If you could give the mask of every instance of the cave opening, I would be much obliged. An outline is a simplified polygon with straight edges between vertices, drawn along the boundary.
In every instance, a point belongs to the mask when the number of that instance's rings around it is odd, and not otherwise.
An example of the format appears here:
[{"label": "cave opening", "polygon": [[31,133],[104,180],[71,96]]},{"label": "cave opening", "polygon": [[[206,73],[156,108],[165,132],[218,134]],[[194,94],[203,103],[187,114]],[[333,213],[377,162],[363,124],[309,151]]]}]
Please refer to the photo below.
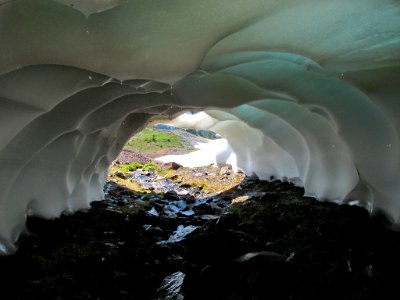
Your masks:
[{"label": "cave opening", "polygon": [[[399,263],[400,185],[400,66],[400,5],[394,0],[358,0],[336,1],[304,0],[187,0],[183,1],[95,0],[0,0],[0,255],[2,294],[28,299],[86,299],[391,299],[396,292]],[[213,129],[226,137],[242,170],[257,177],[246,177],[238,186],[220,194],[235,204],[225,207],[217,217],[205,217],[224,203],[220,200],[207,202],[194,214],[197,200],[187,209],[178,210],[173,218],[159,216],[169,204],[171,213],[180,205],[183,195],[168,195],[179,199],[138,199],[138,194],[117,186],[113,206],[107,209],[102,201],[107,169],[131,135],[154,117],[174,116],[187,110],[203,110],[208,116],[200,125]],[[136,210],[130,197],[142,202]],[[219,157],[224,162],[226,152]]]},{"label": "cave opening", "polygon": [[[304,188],[298,186],[296,179],[265,177],[270,175],[265,167],[262,180],[257,175],[245,176],[241,171],[235,172],[232,165],[227,165],[230,155],[222,155],[219,149],[210,156],[219,157],[223,166],[184,167],[175,162],[161,166],[150,160],[137,161],[138,153],[124,161],[124,155],[118,156],[111,165],[105,190],[104,200],[91,202],[91,208],[50,220],[29,216],[27,220],[28,235],[23,235],[19,242],[19,248],[14,255],[0,258],[4,273],[2,281],[11,284],[17,283],[24,287],[15,294],[22,298],[71,298],[84,296],[89,299],[206,299],[242,299],[250,297],[254,299],[286,299],[306,297],[322,298],[328,290],[333,299],[364,297],[374,297],[391,284],[391,275],[400,262],[392,261],[400,247],[399,233],[388,228],[389,220],[383,215],[370,215],[366,208],[323,201],[305,195]],[[131,150],[154,146],[157,150],[166,147],[160,140],[170,142],[174,139],[169,135],[157,135],[155,121],[139,133],[141,143],[127,136],[125,146]],[[205,177],[211,177],[211,182],[228,180],[230,189],[204,191]],[[203,187],[199,189],[199,181],[188,183],[184,176],[200,178]],[[173,189],[166,177],[178,179],[178,190]],[[132,176],[138,182],[143,179],[140,186],[130,186]],[[255,148],[245,144],[243,151]],[[179,117],[172,124],[183,124]],[[170,185],[167,190],[159,189],[164,185]]]},{"label": "cave opening", "polygon": [[[10,232],[12,243],[25,225],[25,200],[28,208],[27,228],[32,234],[22,238],[17,252],[13,256],[1,258],[6,283],[18,282],[27,289],[19,291],[21,297],[54,298],[59,297],[72,298],[79,294],[100,298],[138,298],[167,297],[172,285],[178,298],[199,299],[213,296],[223,299],[246,297],[265,298],[272,295],[277,299],[309,297],[321,298],[328,290],[337,300],[350,293],[354,297],[361,293],[374,296],[391,283],[390,275],[397,266],[398,234],[387,227],[390,222],[383,216],[369,216],[370,206],[361,204],[364,208],[346,205],[344,200],[349,193],[349,200],[368,199],[374,191],[364,182],[358,185],[359,175],[354,168],[353,153],[338,131],[338,122],[331,112],[315,106],[304,106],[289,100],[262,99],[225,107],[221,101],[218,106],[206,105],[200,107],[207,113],[197,125],[214,130],[227,138],[241,169],[258,177],[247,178],[235,188],[221,194],[221,199],[212,199],[204,204],[181,202],[184,195],[168,194],[175,200],[161,199],[157,196],[137,200],[139,195],[119,186],[108,202],[95,201],[103,198],[103,184],[108,168],[132,133],[140,129],[155,116],[169,117],[187,109],[200,109],[189,105],[176,105],[176,92],[167,84],[138,80],[121,83],[99,75],[63,66],[34,66],[4,77],[3,81],[22,77],[38,69],[44,69],[42,80],[47,80],[55,74],[64,77],[67,70],[77,76],[73,85],[83,81],[90,86],[74,93],[36,118],[19,132],[3,150],[3,163],[16,162],[19,168],[12,168],[6,179],[12,182],[8,201],[16,201],[20,206],[6,206],[12,213],[1,221],[18,230]],[[75,214],[58,217],[62,211],[77,211]],[[174,124],[181,126],[188,122],[178,118]],[[217,155],[225,163],[230,155]],[[342,206],[323,200],[338,200]],[[272,282],[272,287],[265,289],[265,282]],[[225,200],[229,205],[235,199],[235,204],[221,207]],[[87,284],[86,278],[93,278],[93,283]],[[210,100],[205,99],[197,103],[207,104]],[[31,132],[39,133],[32,141]],[[299,183],[303,183],[306,189],[298,188]],[[166,212],[174,217],[160,216]],[[13,217],[22,213],[22,219]],[[25,144],[25,148],[15,146]]]}]

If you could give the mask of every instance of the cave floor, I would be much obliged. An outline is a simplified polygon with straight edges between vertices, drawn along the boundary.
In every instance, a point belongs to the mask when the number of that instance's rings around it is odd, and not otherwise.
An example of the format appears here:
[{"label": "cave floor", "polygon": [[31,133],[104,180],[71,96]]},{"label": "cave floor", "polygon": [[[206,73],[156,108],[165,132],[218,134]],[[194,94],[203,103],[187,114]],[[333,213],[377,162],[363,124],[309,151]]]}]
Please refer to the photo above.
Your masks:
[{"label": "cave floor", "polygon": [[184,192],[145,193],[131,190],[113,182],[108,183],[106,200],[92,202],[91,209],[51,220],[29,217],[27,223],[30,234],[22,237],[16,254],[0,258],[1,278],[5,299],[305,299],[387,299],[398,283],[400,266],[400,233],[387,228],[387,219],[381,214],[370,216],[364,208],[318,201],[312,198],[303,197],[303,190],[290,184],[278,181],[266,182],[247,177],[238,185],[222,193],[192,195]]}]

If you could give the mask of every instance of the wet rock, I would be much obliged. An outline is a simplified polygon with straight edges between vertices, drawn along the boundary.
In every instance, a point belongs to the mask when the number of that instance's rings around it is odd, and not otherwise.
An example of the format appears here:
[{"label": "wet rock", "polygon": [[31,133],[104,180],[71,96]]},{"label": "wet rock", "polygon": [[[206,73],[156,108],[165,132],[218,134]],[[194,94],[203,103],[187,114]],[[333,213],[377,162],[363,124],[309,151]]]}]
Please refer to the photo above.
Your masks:
[{"label": "wet rock", "polygon": [[175,243],[179,242],[183,240],[190,234],[194,232],[198,227],[198,226],[189,225],[187,226],[179,225],[177,228],[167,241],[162,241],[157,243],[159,244],[170,243]]},{"label": "wet rock", "polygon": [[164,199],[173,200],[179,200],[179,196],[177,192],[172,190],[168,191],[167,191],[164,196]]},{"label": "wet rock", "polygon": [[153,206],[149,211],[147,211],[148,214],[152,216],[158,217],[159,215],[159,213],[157,211]]},{"label": "wet rock", "polygon": [[218,216],[214,215],[206,215],[208,214],[199,216],[200,219],[209,221],[210,220],[215,220],[219,218]]},{"label": "wet rock", "polygon": [[177,214],[179,215],[179,214],[187,217],[190,216],[194,215],[195,213],[192,209],[188,209],[190,210],[181,211]]},{"label": "wet rock", "polygon": [[207,203],[201,203],[199,204],[194,206],[193,209],[197,214],[215,214],[216,212],[216,211],[215,207],[211,207],[213,206]]},{"label": "wet rock", "polygon": [[192,195],[188,194],[180,198],[182,199],[188,204],[194,204],[196,202],[196,198]]},{"label": "wet rock", "polygon": [[109,205],[109,201],[103,200],[101,201],[94,201],[90,203],[91,207],[94,208],[107,208]]},{"label": "wet rock", "polygon": [[159,213],[163,212],[164,208],[165,203],[164,205],[164,203],[154,202],[153,205],[155,206],[153,206],[155,210]]},{"label": "wet rock", "polygon": [[154,201],[154,204],[158,206],[163,207],[164,205],[169,203],[169,201],[164,199],[157,198],[153,198],[152,201]]},{"label": "wet rock", "polygon": [[182,200],[177,201],[171,202],[175,205],[181,210],[185,210],[187,206],[186,201]]},{"label": "wet rock", "polygon": [[125,174],[119,171],[115,171],[111,174],[114,176],[122,179],[126,179],[126,176],[124,175]]},{"label": "wet rock", "polygon": [[127,204],[127,200],[126,199],[122,199],[117,201],[117,206],[123,206]]},{"label": "wet rock", "polygon": [[153,226],[149,224],[145,224],[144,226],[143,224],[143,229],[146,231],[150,230],[150,228],[151,230]]},{"label": "wet rock", "polygon": [[236,214],[231,213],[227,212],[223,212],[219,217],[217,223],[220,226],[224,228],[236,228],[237,226],[240,222],[239,216]]},{"label": "wet rock", "polygon": [[110,242],[108,242],[104,244],[106,247],[113,249],[118,248],[118,246]]},{"label": "wet rock", "polygon": [[189,194],[189,191],[187,190],[180,190],[177,192],[178,196],[185,196]]},{"label": "wet rock", "polygon": [[[110,191],[106,201],[92,201],[92,209],[50,221],[29,217],[27,226],[32,235],[25,237],[15,257],[0,257],[4,285],[25,287],[14,291],[17,299],[73,299],[82,295],[97,299],[177,299],[183,296],[187,299],[332,299],[390,299],[390,287],[396,287],[396,273],[400,267],[400,233],[389,229],[387,219],[379,216],[370,216],[366,210],[355,206],[326,203],[302,196],[302,190],[278,181],[270,183],[256,180],[245,180],[241,189],[233,189],[216,196],[206,197],[203,193],[195,194],[192,187],[188,187],[189,194],[182,195],[182,187],[152,175],[140,177],[150,186],[176,192],[178,199],[160,199],[160,194],[153,193],[124,195],[130,191],[113,183],[106,184],[105,191]],[[224,209],[229,200],[248,195],[251,199]],[[183,285],[171,275],[178,270],[184,273]],[[141,210],[127,209],[140,206]],[[81,278],[94,279],[86,282]]]},{"label": "wet rock", "polygon": [[175,218],[177,213],[180,211],[179,207],[173,204],[171,204],[164,206],[163,211],[164,215],[171,218]]},{"label": "wet rock", "polygon": [[181,272],[178,271],[164,278],[157,292],[155,299],[160,300],[182,300],[185,298],[184,297],[181,292],[182,286],[185,278],[185,274]]},{"label": "wet rock", "polygon": [[175,162],[172,162],[171,165],[171,169],[176,170],[177,170],[182,167],[183,167],[183,166]]},{"label": "wet rock", "polygon": [[234,261],[240,263],[264,263],[262,264],[269,263],[273,263],[282,262],[286,261],[284,256],[274,252],[268,251],[261,251],[259,252],[250,252],[236,258]]},{"label": "wet rock", "polygon": [[122,196],[134,197],[136,196],[135,192],[128,189],[123,189],[119,191],[119,195]]}]

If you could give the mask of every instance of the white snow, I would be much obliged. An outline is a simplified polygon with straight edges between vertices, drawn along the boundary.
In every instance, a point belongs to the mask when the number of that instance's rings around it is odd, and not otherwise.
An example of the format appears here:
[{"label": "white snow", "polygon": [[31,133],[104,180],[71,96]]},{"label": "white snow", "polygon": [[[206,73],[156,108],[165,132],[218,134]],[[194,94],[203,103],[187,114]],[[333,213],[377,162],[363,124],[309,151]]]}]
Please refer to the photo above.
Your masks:
[{"label": "white snow", "polygon": [[108,166],[133,132],[143,127],[148,121],[175,117],[186,111],[204,111],[194,126],[214,130],[226,139],[229,146],[214,147],[207,161],[226,161],[235,152],[238,167],[267,179],[271,176],[303,183],[307,195],[338,202],[360,203],[368,208],[385,210],[397,224],[400,214],[400,4],[392,0],[358,0],[336,1],[306,0],[191,0],[171,2],[163,0],[142,1],[136,0],[72,0],[16,0],[0,2],[0,252],[12,252],[17,239],[25,227],[26,215],[32,214],[54,219],[65,211],[75,211],[89,206],[89,202],[102,198],[102,189]]},{"label": "white snow", "polygon": [[200,143],[195,146],[198,150],[192,152],[187,154],[179,155],[168,155],[156,158],[156,160],[164,163],[171,162],[175,162],[185,167],[193,168],[196,167],[212,165],[223,165],[227,164],[231,165],[233,170],[237,171],[238,170],[236,162],[236,154],[232,150],[227,140],[222,138],[220,139],[211,140],[207,143]]}]

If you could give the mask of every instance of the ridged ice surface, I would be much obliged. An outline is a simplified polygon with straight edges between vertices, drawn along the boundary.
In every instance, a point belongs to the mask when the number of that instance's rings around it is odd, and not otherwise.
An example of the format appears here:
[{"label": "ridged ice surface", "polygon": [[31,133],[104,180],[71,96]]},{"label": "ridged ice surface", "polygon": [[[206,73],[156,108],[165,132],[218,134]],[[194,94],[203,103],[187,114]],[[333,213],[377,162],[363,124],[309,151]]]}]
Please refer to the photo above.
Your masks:
[{"label": "ridged ice surface", "polygon": [[303,184],[307,194],[326,200],[341,201],[357,200],[368,209],[384,209],[397,224],[400,214],[400,164],[399,160],[400,98],[400,2],[393,0],[219,0],[151,1],[129,0],[20,0],[0,2],[0,252],[11,252],[19,235],[24,230],[26,217],[29,213],[53,219],[63,212],[88,207],[90,201],[101,198],[107,167],[133,132],[141,128],[151,118],[175,116],[186,110],[205,110],[208,114],[197,126],[215,130],[228,139],[230,147],[236,154],[238,166],[250,174],[254,173],[267,180],[271,176]]}]

